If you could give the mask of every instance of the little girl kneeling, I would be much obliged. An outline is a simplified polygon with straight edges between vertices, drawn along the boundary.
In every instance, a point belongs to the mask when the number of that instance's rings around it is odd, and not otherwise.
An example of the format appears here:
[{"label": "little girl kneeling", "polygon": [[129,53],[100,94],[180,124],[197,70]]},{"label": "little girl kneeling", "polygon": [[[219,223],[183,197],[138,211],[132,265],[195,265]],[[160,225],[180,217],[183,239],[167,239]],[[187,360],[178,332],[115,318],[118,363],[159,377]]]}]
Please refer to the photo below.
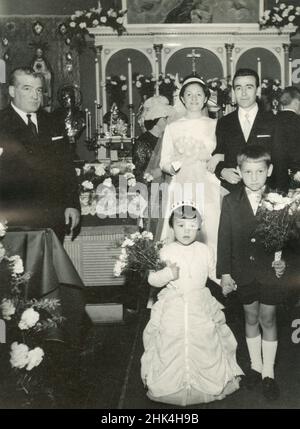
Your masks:
[{"label": "little girl kneeling", "polygon": [[214,401],[222,399],[239,388],[239,376],[244,374],[236,362],[236,340],[225,319],[221,304],[212,296],[206,285],[207,278],[214,273],[214,265],[213,255],[208,246],[195,240],[203,220],[191,201],[185,204],[179,204],[172,210],[169,222],[174,231],[176,241],[161,248],[160,258],[168,266],[157,272],[150,272],[148,280],[150,285],[160,288],[164,287],[158,295],[158,300],[152,308],[151,317],[143,333],[143,339],[145,351],[141,359],[141,373],[143,382],[148,389],[147,394],[150,400],[183,406]]}]

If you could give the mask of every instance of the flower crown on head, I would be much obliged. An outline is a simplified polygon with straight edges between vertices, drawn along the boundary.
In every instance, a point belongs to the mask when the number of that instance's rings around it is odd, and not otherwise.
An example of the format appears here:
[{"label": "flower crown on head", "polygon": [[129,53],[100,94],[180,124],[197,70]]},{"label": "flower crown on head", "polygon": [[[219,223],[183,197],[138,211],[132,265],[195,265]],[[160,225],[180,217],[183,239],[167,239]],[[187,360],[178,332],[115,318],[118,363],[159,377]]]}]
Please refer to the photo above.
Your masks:
[{"label": "flower crown on head", "polygon": [[177,209],[181,207],[188,206],[194,208],[196,210],[198,210],[196,205],[194,201],[190,200],[183,200],[172,204],[170,210],[170,214],[171,214]]}]

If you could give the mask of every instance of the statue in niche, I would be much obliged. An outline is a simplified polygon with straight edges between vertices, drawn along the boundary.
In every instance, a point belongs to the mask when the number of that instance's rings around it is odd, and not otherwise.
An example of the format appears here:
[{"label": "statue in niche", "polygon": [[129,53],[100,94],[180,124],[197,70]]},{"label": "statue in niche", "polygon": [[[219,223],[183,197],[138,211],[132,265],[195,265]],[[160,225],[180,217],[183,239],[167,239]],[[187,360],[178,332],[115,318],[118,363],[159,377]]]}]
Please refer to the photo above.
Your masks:
[{"label": "statue in niche", "polygon": [[125,137],[127,136],[128,128],[128,119],[126,115],[122,112],[120,111],[118,106],[116,102],[113,102],[111,107],[109,111],[105,114],[103,120],[104,122],[108,127],[109,136],[120,136]]},{"label": "statue in niche", "polygon": [[39,73],[43,76],[44,84],[44,88],[42,106],[46,111],[51,111],[52,98],[53,90],[53,72],[51,66],[49,62],[45,56],[45,52],[48,48],[48,43],[32,43],[31,46],[35,47],[35,52],[34,56],[31,61],[30,66],[35,72]]},{"label": "statue in niche", "polygon": [[80,109],[82,97],[81,92],[78,86],[70,84],[66,84],[59,88],[57,95],[57,98],[61,106],[55,110],[52,114],[54,117],[58,126],[61,131],[68,139],[69,143],[73,144],[76,143],[85,127],[85,117],[84,112]]}]

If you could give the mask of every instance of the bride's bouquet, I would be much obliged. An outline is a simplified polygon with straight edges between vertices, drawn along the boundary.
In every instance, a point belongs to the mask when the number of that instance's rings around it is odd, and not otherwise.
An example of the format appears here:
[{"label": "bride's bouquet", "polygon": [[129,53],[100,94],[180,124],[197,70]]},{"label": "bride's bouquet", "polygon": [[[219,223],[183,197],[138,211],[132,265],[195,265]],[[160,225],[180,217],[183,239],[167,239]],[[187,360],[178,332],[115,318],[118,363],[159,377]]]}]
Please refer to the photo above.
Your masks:
[{"label": "bride's bouquet", "polygon": [[283,247],[294,233],[296,228],[297,220],[300,213],[300,190],[290,190],[286,197],[275,192],[271,192],[263,196],[257,215],[258,224],[256,230],[256,234],[268,253],[275,252],[275,260],[280,260]]},{"label": "bride's bouquet", "polygon": [[154,242],[152,233],[147,231],[141,232],[143,233],[136,232],[125,238],[121,246],[121,253],[114,267],[114,275],[118,278],[121,274],[125,274],[131,271],[139,273],[141,277],[148,275],[149,271],[152,270],[157,271],[165,267],[165,264],[160,259],[159,252],[163,245],[163,242]]}]

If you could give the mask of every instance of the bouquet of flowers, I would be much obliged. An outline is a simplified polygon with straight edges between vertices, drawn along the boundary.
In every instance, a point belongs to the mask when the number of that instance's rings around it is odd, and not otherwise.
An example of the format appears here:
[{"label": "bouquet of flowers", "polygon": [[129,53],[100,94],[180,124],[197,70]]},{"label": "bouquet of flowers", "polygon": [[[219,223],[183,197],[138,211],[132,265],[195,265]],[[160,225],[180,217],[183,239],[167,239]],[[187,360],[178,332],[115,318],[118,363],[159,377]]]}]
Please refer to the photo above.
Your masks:
[{"label": "bouquet of flowers", "polygon": [[[43,345],[47,332],[51,329],[56,328],[62,323],[63,319],[60,315],[58,309],[60,302],[56,299],[28,299],[26,296],[26,287],[30,278],[29,274],[24,272],[23,262],[19,255],[8,256],[2,243],[0,241],[0,265],[1,285],[0,308],[0,317],[5,322],[6,336],[10,344],[10,364],[16,378],[17,389],[26,392],[28,402],[46,392],[50,396],[51,388],[48,384],[46,367],[47,357]],[[6,235],[6,223],[0,223],[0,240]]]},{"label": "bouquet of flowers", "polygon": [[153,96],[155,91],[156,80],[154,76],[148,77],[144,76],[143,74],[135,73],[133,76],[133,83],[139,91],[140,94],[142,99],[146,99]]},{"label": "bouquet of flowers", "polygon": [[121,253],[114,267],[114,275],[118,278],[121,274],[125,274],[131,271],[140,273],[141,278],[147,276],[150,270],[158,271],[166,266],[160,259],[159,252],[163,245],[163,242],[154,242],[152,232],[145,231],[141,233],[137,232],[132,234],[128,237],[126,237],[121,245]]},{"label": "bouquet of flowers", "polygon": [[65,37],[66,44],[78,49],[80,51],[86,46],[85,37],[88,33],[88,28],[93,28],[101,26],[111,27],[114,30],[120,35],[126,31],[123,24],[125,15],[128,11],[124,10],[117,10],[112,8],[106,9],[102,8],[99,0],[97,8],[92,8],[89,10],[84,10],[82,11],[78,10],[72,15],[59,25],[58,30],[61,35]]},{"label": "bouquet of flowers", "polygon": [[122,211],[120,206],[116,207],[116,191],[119,187],[121,175],[127,187],[134,187],[136,184],[136,180],[133,171],[135,168],[134,163],[124,161],[109,164],[97,163],[92,164],[86,163],[81,169],[77,168],[76,171],[79,181],[80,199],[82,215],[92,214],[90,215],[103,214],[104,207],[102,207],[101,200],[105,200],[108,206],[111,201],[111,209],[113,209],[114,213],[107,209],[108,210],[107,215],[112,215]]},{"label": "bouquet of flowers", "polygon": [[300,189],[300,170],[289,170],[289,175],[291,180],[290,185],[291,189]]},{"label": "bouquet of flowers", "polygon": [[275,252],[275,259],[281,259],[281,252],[285,244],[293,234],[300,208],[300,191],[290,191],[286,197],[274,192],[271,192],[265,195],[262,200],[257,215],[258,225],[256,229],[256,234],[268,253]]},{"label": "bouquet of flowers", "polygon": [[297,30],[297,28],[300,24],[300,6],[289,5],[285,3],[279,3],[279,0],[277,0],[275,6],[271,9],[265,10],[261,18],[260,23],[260,28],[276,27],[280,32],[283,27],[287,27],[289,29],[293,29]]}]

